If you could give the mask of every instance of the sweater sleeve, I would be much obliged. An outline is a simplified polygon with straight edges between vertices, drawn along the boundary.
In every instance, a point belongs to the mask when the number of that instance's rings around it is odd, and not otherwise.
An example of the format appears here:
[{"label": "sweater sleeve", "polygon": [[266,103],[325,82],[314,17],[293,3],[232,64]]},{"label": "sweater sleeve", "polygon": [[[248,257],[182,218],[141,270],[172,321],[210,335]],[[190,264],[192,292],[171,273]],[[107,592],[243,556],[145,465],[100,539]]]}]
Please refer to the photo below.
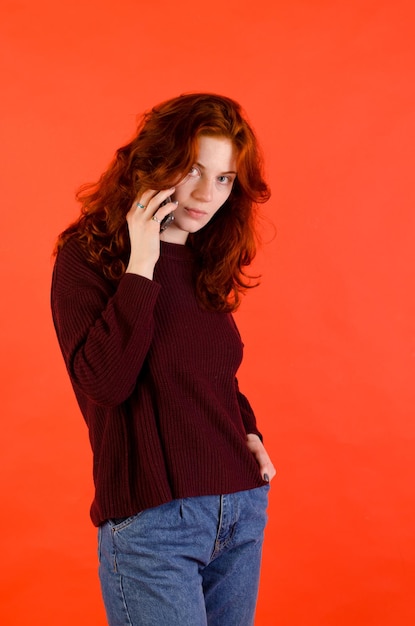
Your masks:
[{"label": "sweater sleeve", "polygon": [[235,379],[235,383],[237,396],[240,409],[245,429],[246,434],[254,434],[258,435],[261,440],[263,439],[261,434],[257,427],[255,415],[253,410],[246,396],[241,393],[239,389],[239,385],[237,379]]},{"label": "sweater sleeve", "polygon": [[153,328],[153,311],[160,288],[158,284],[144,277],[132,274],[125,274],[116,285],[105,279],[99,271],[88,263],[80,246],[75,240],[69,240],[58,254],[53,272],[51,301],[53,320],[64,359],[72,382],[95,403],[106,406],[115,406],[123,402],[131,395],[152,340]]}]

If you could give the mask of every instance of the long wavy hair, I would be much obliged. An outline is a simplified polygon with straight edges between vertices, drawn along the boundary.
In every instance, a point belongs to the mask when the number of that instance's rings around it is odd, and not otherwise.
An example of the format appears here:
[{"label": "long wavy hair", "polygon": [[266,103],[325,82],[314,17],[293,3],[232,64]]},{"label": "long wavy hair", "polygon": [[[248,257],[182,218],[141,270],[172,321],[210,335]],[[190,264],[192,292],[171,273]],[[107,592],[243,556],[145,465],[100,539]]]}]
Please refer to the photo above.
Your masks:
[{"label": "long wavy hair", "polygon": [[186,244],[193,250],[195,261],[194,282],[198,301],[205,309],[228,312],[238,308],[241,294],[248,288],[256,285],[246,271],[256,254],[257,241],[256,220],[257,204],[269,200],[269,189],[263,177],[261,155],[255,136],[238,103],[229,98],[213,94],[196,93],[183,95],[159,104],[143,115],[133,139],[126,145],[118,149],[113,160],[97,182],[83,185],[75,196],[81,204],[81,213],[78,219],[60,234],[56,246],[56,253],[70,237],[77,237],[84,248],[89,261],[99,267],[107,278],[117,280],[125,273],[130,253],[130,244],[126,216],[138,193],[147,189],[162,190],[171,187],[188,172],[197,159],[197,140],[201,135],[230,138],[236,150],[237,174],[230,196],[206,226],[199,231],[189,235]]}]

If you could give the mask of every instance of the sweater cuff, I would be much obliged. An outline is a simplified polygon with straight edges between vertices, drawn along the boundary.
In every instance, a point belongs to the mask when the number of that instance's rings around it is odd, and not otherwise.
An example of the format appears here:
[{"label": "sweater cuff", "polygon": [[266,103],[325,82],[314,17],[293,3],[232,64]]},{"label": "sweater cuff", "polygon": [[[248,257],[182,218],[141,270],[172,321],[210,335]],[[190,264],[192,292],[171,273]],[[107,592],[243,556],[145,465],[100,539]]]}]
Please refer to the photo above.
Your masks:
[{"label": "sweater cuff", "polygon": [[134,320],[143,315],[143,312],[152,312],[156,303],[161,287],[159,284],[143,276],[131,273],[126,273],[121,278],[117,289],[116,296],[123,304],[123,311],[124,315],[131,316],[130,319]]}]

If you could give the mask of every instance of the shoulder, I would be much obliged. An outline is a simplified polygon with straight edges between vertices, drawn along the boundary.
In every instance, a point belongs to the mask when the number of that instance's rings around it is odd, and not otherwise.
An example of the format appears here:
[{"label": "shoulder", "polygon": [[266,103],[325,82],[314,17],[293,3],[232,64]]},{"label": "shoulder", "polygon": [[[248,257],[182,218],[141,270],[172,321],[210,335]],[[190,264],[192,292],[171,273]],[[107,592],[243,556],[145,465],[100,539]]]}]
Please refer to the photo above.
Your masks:
[{"label": "shoulder", "polygon": [[86,250],[77,236],[73,235],[60,247],[57,253],[56,258],[56,264],[62,264],[70,260],[79,262],[83,263],[87,263],[87,255]]},{"label": "shoulder", "polygon": [[67,291],[74,287],[77,289],[93,284],[109,285],[111,281],[105,278],[101,269],[96,265],[94,265],[88,257],[87,250],[78,237],[74,236],[67,240],[59,250],[56,256],[53,274],[53,288],[64,287]]}]

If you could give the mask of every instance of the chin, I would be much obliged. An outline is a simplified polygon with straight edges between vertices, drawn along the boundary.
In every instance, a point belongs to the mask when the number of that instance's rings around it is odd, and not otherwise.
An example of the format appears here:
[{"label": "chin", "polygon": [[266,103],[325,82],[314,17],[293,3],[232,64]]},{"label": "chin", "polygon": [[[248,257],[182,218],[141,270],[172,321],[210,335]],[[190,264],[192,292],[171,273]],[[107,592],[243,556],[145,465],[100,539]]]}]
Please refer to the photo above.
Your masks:
[{"label": "chin", "polygon": [[184,231],[190,234],[195,233],[201,230],[208,222],[198,223],[187,223],[185,222],[181,224],[177,223],[176,224],[176,225],[179,229]]}]

